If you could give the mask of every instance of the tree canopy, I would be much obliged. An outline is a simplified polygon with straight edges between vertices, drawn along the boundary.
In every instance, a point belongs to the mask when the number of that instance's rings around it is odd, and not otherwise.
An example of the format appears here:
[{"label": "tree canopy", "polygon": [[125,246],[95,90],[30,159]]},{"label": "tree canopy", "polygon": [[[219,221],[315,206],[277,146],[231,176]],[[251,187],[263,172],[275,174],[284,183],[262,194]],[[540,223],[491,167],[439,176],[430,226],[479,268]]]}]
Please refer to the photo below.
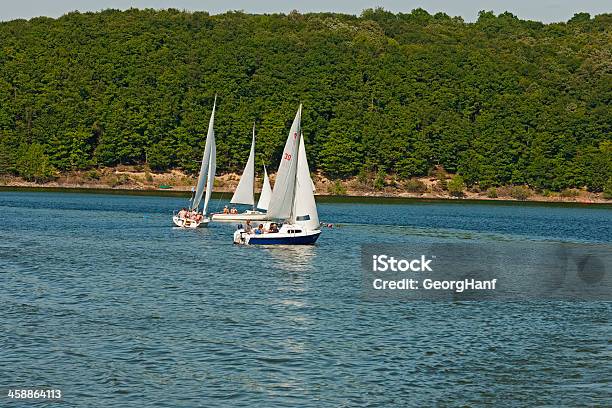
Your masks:
[{"label": "tree canopy", "polygon": [[333,178],[345,178],[365,172],[393,174],[405,178],[424,175],[437,166],[461,175],[467,185],[527,184],[535,188],[558,190],[578,186],[601,192],[612,175],[612,34],[612,15],[577,14],[569,22],[548,24],[521,20],[509,13],[482,12],[473,24],[442,13],[432,15],[420,8],[404,15],[371,8],[356,16],[330,13],[251,15],[235,11],[219,15],[173,10],[132,9],[84,13],[72,12],[58,19],[38,18],[0,23],[0,173],[27,171],[27,178],[37,178],[23,162],[35,157],[46,178],[51,166],[60,171],[121,164],[149,164],[154,171],[175,168],[196,171],[200,160],[213,99],[218,94],[216,123],[218,171],[237,171],[247,159],[253,122],[257,133],[257,163],[275,168],[298,103],[304,103],[303,129],[311,167]]}]

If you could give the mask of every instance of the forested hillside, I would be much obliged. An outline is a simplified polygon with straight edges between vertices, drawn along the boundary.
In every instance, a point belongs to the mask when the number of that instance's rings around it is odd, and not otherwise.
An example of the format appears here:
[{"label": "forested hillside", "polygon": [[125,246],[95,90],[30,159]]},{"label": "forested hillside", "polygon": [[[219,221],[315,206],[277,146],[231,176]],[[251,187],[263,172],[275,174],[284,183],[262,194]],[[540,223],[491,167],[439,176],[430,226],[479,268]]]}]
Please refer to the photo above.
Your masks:
[{"label": "forested hillside", "polygon": [[360,17],[337,14],[250,15],[238,12],[212,16],[204,12],[138,10],[67,14],[59,19],[41,18],[0,23],[0,173],[12,173],[40,181],[60,171],[123,164],[146,164],[154,170],[178,168],[194,171],[199,164],[214,94],[219,94],[216,127],[219,172],[237,171],[247,158],[253,121],[257,130],[257,162],[276,168],[291,121],[300,102],[304,104],[303,127],[311,167],[334,179],[382,172],[402,178],[425,175],[437,166],[462,175],[467,185],[491,186],[523,183],[540,190],[583,187],[600,192],[612,179],[612,15],[579,14],[566,23],[545,24],[520,20],[511,14],[481,13],[477,22],[469,24],[443,14],[431,15],[420,9],[408,14],[395,14],[378,9],[364,11]]}]

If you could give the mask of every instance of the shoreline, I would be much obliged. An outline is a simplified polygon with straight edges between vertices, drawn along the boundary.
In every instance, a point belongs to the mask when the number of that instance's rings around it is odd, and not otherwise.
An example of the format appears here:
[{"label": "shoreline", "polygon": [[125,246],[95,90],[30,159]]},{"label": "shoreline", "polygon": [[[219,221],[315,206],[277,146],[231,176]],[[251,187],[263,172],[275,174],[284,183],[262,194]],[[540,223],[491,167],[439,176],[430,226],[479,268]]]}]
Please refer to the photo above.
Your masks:
[{"label": "shoreline", "polygon": [[[318,173],[312,175],[317,197],[320,201],[329,196],[336,201],[394,201],[485,202],[492,203],[501,202],[555,204],[594,205],[612,205],[612,200],[605,199],[602,193],[594,193],[583,190],[574,189],[561,192],[537,192],[524,186],[504,186],[485,191],[464,188],[459,196],[451,194],[445,186],[453,176],[449,174],[416,178],[400,181],[391,176],[387,178],[376,188],[372,179],[362,180],[355,178],[344,180],[331,180]],[[142,195],[155,195],[189,197],[197,178],[178,169],[162,173],[154,173],[141,166],[117,166],[119,167],[94,169],[87,171],[74,171],[60,174],[51,181],[40,183],[25,180],[15,176],[0,177],[0,191],[47,191]],[[235,190],[242,174],[226,173],[215,178],[214,196],[231,195]],[[254,190],[259,191],[263,180],[256,178]],[[272,184],[276,178],[273,173],[270,177]],[[491,195],[491,190],[495,190],[495,194]]]},{"label": "shoreline", "polygon": [[[422,194],[388,194],[382,193],[350,194],[337,195],[331,194],[316,194],[317,200],[323,202],[340,202],[385,203],[389,204],[410,202],[417,203],[441,203],[456,204],[465,203],[498,205],[523,205],[589,207],[612,207],[612,200],[602,200],[587,202],[575,200],[541,200],[534,198],[527,200],[521,200],[505,197],[494,198],[484,197],[475,198],[467,197],[455,197],[433,196]],[[188,189],[133,188],[124,186],[120,187],[112,187],[104,185],[54,185],[57,183],[33,184],[19,185],[0,185],[0,192],[50,192],[84,194],[102,194],[148,196],[181,197],[188,198],[192,192]],[[225,196],[229,200],[233,190],[225,188],[220,188],[213,192],[213,197],[218,198]]]}]

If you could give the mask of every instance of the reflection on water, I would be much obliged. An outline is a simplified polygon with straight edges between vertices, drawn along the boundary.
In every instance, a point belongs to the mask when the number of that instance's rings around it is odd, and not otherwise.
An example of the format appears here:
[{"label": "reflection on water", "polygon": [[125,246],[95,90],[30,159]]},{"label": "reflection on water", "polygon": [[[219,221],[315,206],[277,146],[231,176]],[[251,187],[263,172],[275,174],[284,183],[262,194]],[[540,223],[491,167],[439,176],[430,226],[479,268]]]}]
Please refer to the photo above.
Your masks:
[{"label": "reflection on water", "polygon": [[279,246],[262,246],[261,248],[267,256],[274,268],[290,272],[307,272],[313,270],[313,262],[316,256],[317,248],[311,245],[303,246],[277,245]]},{"label": "reflection on water", "polygon": [[[427,203],[387,204],[320,203],[320,220],[341,225],[324,231],[314,247],[247,247],[231,243],[235,224],[210,224],[208,228],[185,230],[171,227],[172,210],[184,205],[185,198],[44,193],[0,193],[0,198],[0,298],[3,308],[0,318],[0,388],[49,385],[63,390],[67,406],[122,407],[132,405],[166,407],[187,406],[309,407],[332,406],[496,406],[519,405],[551,406],[607,405],[609,400],[609,318],[612,306],[605,302],[369,302],[361,298],[360,246],[367,243],[472,242],[550,240],[580,242],[610,242],[612,235],[611,209]],[[579,259],[581,269],[594,263],[591,258]],[[214,201],[212,211],[217,211],[226,203]]]}]

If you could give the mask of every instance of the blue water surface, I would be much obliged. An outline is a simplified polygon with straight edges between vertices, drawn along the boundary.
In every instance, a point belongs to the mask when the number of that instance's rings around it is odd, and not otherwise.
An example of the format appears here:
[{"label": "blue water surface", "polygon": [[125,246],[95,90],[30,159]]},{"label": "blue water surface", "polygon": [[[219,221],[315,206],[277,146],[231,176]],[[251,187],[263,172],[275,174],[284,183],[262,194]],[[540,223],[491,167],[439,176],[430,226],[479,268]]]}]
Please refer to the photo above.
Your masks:
[{"label": "blue water surface", "polygon": [[[62,405],[84,407],[261,407],[292,406],[309,407],[482,406],[607,406],[612,402],[611,303],[534,300],[527,302],[442,302],[368,301],[361,296],[360,247],[367,243],[544,241],[609,244],[612,240],[612,208],[428,202],[366,203],[320,202],[320,219],[336,227],[324,230],[316,246],[288,248],[243,247],[231,244],[234,225],[212,223],[208,229],[184,230],[171,227],[172,210],[185,205],[185,199],[173,197],[0,191],[0,406],[52,406],[56,403],[8,401],[9,388],[62,389]],[[213,211],[228,201],[214,198]]]}]

